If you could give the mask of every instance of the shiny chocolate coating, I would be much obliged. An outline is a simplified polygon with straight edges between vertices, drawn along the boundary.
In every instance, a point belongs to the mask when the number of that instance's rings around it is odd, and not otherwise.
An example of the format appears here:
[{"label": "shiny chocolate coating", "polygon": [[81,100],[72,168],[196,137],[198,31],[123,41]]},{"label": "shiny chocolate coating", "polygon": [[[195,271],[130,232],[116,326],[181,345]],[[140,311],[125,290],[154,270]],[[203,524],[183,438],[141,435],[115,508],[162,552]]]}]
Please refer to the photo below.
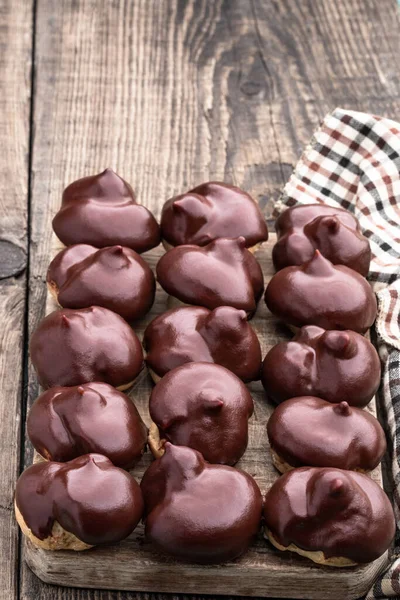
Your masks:
[{"label": "shiny chocolate coating", "polygon": [[344,265],[358,272],[364,276],[368,275],[371,253],[369,241],[361,232],[360,225],[357,218],[347,210],[322,204],[304,204],[292,207],[284,211],[277,219],[275,225],[278,239],[273,249],[272,254],[274,265],[277,270],[293,265],[300,265],[312,259],[314,253],[317,248],[324,257],[334,264]]},{"label": "shiny chocolate coating", "polygon": [[187,446],[201,452],[207,462],[233,465],[242,457],[248,445],[248,420],[253,413],[254,407],[251,395],[244,383],[231,372],[219,365],[208,363],[188,363],[169,372],[156,384],[150,396],[149,409],[152,420],[158,426],[161,438],[179,446]]},{"label": "shiny chocolate coating", "polygon": [[57,299],[60,305],[67,308],[84,308],[95,305],[110,309],[129,321],[143,317],[150,309],[154,301],[155,293],[155,279],[153,273],[147,263],[134,251],[129,248],[118,246],[107,247],[99,250],[93,246],[78,244],[66,248],[56,255],[49,267],[47,274],[47,282],[57,295]]},{"label": "shiny chocolate coating", "polygon": [[164,455],[152,463],[142,479],[141,486],[145,503],[145,527],[146,537],[161,551],[188,562],[211,564],[233,560],[246,550],[259,530],[262,510],[262,499],[260,491],[254,479],[243,471],[224,465],[211,465],[205,462],[201,454],[189,448],[176,446],[167,443]]},{"label": "shiny chocolate coating", "polygon": [[173,309],[155,318],[145,330],[143,344],[146,351],[146,363],[156,374],[162,377],[172,369],[189,362],[207,362],[221,365],[230,370],[241,379],[246,382],[259,379],[261,366],[261,348],[256,334],[247,321],[247,315],[245,311],[225,306],[217,308],[211,311],[207,308],[194,306]]},{"label": "shiny chocolate coating", "polygon": [[144,366],[142,346],[135,333],[120,316],[105,308],[95,306],[83,309],[64,309],[52,312],[40,322],[31,339],[30,348],[30,357],[42,387],[49,388],[57,385],[64,386],[74,386],[94,381],[108,383],[115,387],[125,387],[134,380]]},{"label": "shiny chocolate coating", "polygon": [[161,217],[161,234],[163,239],[173,246],[188,244],[203,246],[218,238],[244,236],[248,248],[268,239],[268,229],[264,218],[258,205],[249,194],[237,187],[218,182],[208,182],[200,185],[188,192],[170,199],[164,204]]},{"label": "shiny chocolate coating", "polygon": [[80,386],[68,387],[56,386],[44,392],[33,404],[27,419],[27,429],[30,440],[40,455],[49,461],[66,462],[84,454],[93,453],[101,454],[109,458],[114,465],[126,469],[132,468],[142,457],[147,441],[147,429],[130,398],[106,383],[92,382]]},{"label": "shiny chocolate coating", "polygon": [[331,468],[304,468],[289,471],[277,480],[266,495],[264,506],[264,517],[266,526],[281,545],[286,547],[292,544],[306,551],[322,551],[326,558],[337,557],[344,557],[357,563],[365,563],[375,560],[387,550],[394,536],[395,530],[395,520],[390,502],[384,491],[369,477],[360,473]]},{"label": "shiny chocolate coating", "polygon": [[258,301],[262,294],[264,282],[260,266],[252,254],[245,248],[245,241],[243,237],[235,238],[220,238],[203,247],[192,245],[183,245],[172,249],[162,256],[157,265],[157,277],[161,285],[167,293],[189,304],[199,305],[211,309],[221,306],[231,306],[238,309],[243,309],[250,315],[255,312]]},{"label": "shiny chocolate coating", "polygon": [[290,341],[283,341],[271,348],[263,362],[261,376],[262,383],[269,397],[277,403],[298,396],[312,395],[333,403],[347,401],[350,406],[364,407],[369,403],[379,388],[381,373],[380,360],[376,349],[365,337],[352,331],[328,331],[313,325],[302,327]]},{"label": "shiny chocolate coating", "polygon": [[60,209],[53,219],[53,229],[60,240],[67,246],[77,244],[89,244],[98,248],[110,246],[117,244],[128,247],[140,253],[144,252],[158,245],[160,241],[160,234],[159,227],[152,213],[145,207],[136,203],[135,195],[130,185],[109,168],[97,175],[85,177],[73,182],[64,190]]},{"label": "shiny chocolate coating", "polygon": [[285,323],[299,327],[304,325],[313,324],[326,329],[347,329],[365,333],[372,325],[376,317],[377,307],[376,298],[369,284],[359,273],[341,265],[334,265],[324,257],[316,250],[312,259],[301,266],[292,266],[284,268],[273,276],[265,291],[265,301],[270,311]]},{"label": "shiny chocolate coating", "polygon": [[32,465],[24,471],[18,480],[16,488],[16,504],[28,527],[37,538],[43,540],[51,536],[54,522],[58,522],[65,530],[73,534],[80,540],[90,545],[118,542],[130,535],[137,525],[143,514],[143,500],[140,488],[134,478],[127,472],[114,466],[108,458],[99,454],[86,454],[66,463],[52,462],[43,462]]},{"label": "shiny chocolate coating", "polygon": [[268,421],[267,432],[271,448],[282,459],[292,467],[310,466],[315,467],[333,467],[349,470],[371,471],[378,465],[386,450],[386,443],[384,431],[376,418],[365,410],[349,406],[345,401],[338,404],[333,404],[311,395],[289,399],[278,406]]}]

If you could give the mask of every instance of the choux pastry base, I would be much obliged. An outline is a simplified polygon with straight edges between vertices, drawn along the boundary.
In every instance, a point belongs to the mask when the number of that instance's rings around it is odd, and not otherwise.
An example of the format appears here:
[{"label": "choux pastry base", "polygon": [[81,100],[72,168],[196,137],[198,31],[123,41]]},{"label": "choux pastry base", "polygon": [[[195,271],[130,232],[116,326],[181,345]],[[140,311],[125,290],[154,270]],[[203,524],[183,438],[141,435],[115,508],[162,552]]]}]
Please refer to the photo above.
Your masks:
[{"label": "choux pastry base", "polygon": [[[170,310],[175,308],[179,308],[191,306],[196,306],[193,304],[188,304],[183,302],[177,298],[169,295],[167,301],[167,310]],[[247,312],[247,320],[250,320],[254,315],[256,311],[257,307],[256,308],[256,309],[250,312]]]},{"label": "choux pastry base", "polygon": [[154,422],[151,422],[148,435],[148,444],[152,453],[155,458],[161,458],[165,452],[164,447],[166,440],[160,438],[160,434],[159,430],[157,426]]},{"label": "choux pastry base", "polygon": [[275,539],[270,530],[266,528],[264,530],[264,537],[269,540],[274,547],[281,551],[289,551],[294,552],[309,559],[318,564],[333,567],[350,567],[355,566],[358,564],[345,557],[331,557],[327,558],[322,551],[310,551],[304,550],[294,544],[290,544],[288,547],[283,546]]},{"label": "choux pastry base", "polygon": [[168,251],[175,247],[164,239],[162,239],[162,244],[165,250]]},{"label": "choux pastry base", "polygon": [[155,371],[148,367],[148,371],[154,383],[158,383],[162,378],[162,377],[155,373]]},{"label": "choux pastry base", "polygon": [[[254,245],[254,246],[247,248],[250,252],[254,254],[262,245],[264,243],[262,242],[259,243]],[[164,239],[162,239],[162,244],[166,251],[168,251],[175,247]]]},{"label": "choux pastry base", "polygon": [[121,385],[116,387],[116,389],[122,392],[123,392],[129,389],[135,385],[141,378],[146,369],[142,368],[136,378],[135,378],[130,382],[126,384]]},{"label": "choux pastry base", "polygon": [[47,462],[50,460],[50,456],[47,458],[46,458],[40,454],[37,450],[35,450],[33,460],[33,464],[44,463],[42,462]]},{"label": "choux pastry base", "polygon": [[[284,325],[295,335],[298,333],[301,328],[301,327],[296,326],[285,323],[282,320],[282,324]],[[368,330],[366,333],[362,334],[360,333],[363,337],[367,337],[368,340],[369,331],[368,333]]]},{"label": "choux pastry base", "polygon": [[[275,467],[279,472],[283,474],[296,468],[288,463],[271,448],[271,453],[272,461]],[[358,469],[351,469],[352,471],[366,474],[370,472],[364,469],[356,468]],[[303,465],[306,466],[316,466],[314,465]]]},{"label": "choux pastry base", "polygon": [[58,302],[58,295],[59,289],[55,282],[52,281],[47,283],[47,288],[50,294],[56,303],[60,308],[61,306]]},{"label": "choux pastry base", "polygon": [[279,472],[283,474],[289,471],[294,469],[294,467],[292,466],[283,459],[271,448],[271,453],[272,461],[275,467]]},{"label": "choux pastry base", "polygon": [[36,537],[29,528],[25,522],[23,517],[16,504],[15,505],[15,511],[16,519],[24,535],[37,547],[46,550],[66,550],[81,551],[86,550],[92,547],[79,539],[73,534],[65,530],[59,523],[55,521],[52,530],[51,536],[42,540]]}]

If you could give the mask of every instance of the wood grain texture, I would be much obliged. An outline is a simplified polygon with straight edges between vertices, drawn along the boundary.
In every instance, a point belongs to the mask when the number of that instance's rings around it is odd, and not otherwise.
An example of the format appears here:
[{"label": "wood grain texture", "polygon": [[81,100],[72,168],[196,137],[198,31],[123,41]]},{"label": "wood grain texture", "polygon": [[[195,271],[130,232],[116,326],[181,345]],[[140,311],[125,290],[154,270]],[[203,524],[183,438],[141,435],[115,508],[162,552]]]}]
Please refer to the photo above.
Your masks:
[{"label": "wood grain texture", "polygon": [[26,291],[27,222],[30,91],[31,42],[32,34],[32,2],[28,0],[1,0],[0,5],[0,241],[0,406],[0,572],[1,577],[0,598],[6,600],[18,599],[18,546],[19,534],[13,512],[13,493],[19,470],[21,401],[23,366],[24,315]]},{"label": "wood grain texture", "polygon": [[[46,293],[44,282],[51,246],[51,218],[59,205],[62,189],[73,179],[111,166],[133,184],[140,201],[159,214],[162,202],[171,195],[212,177],[243,186],[259,200],[267,216],[309,137],[325,113],[338,105],[400,118],[399,56],[400,34],[395,0],[319,0],[212,0],[39,0],[37,8],[36,82],[32,182],[32,228],[29,326],[31,332],[43,314]],[[122,600],[138,598],[138,594],[64,589],[41,585],[26,567],[22,566],[21,597],[25,599]],[[30,368],[28,394],[30,404],[38,393],[36,378]],[[26,465],[31,461],[30,445],[26,444]]]},{"label": "wood grain texture", "polygon": [[[144,539],[144,528],[141,523],[127,540],[110,547],[96,548],[78,555],[73,552],[51,552],[38,549],[25,540],[25,559],[34,572],[46,582],[98,588],[137,590],[149,592],[222,593],[228,588],[231,595],[268,596],[321,599],[321,590],[326,600],[350,599],[357,598],[367,592],[377,574],[387,562],[386,554],[373,563],[352,569],[319,568],[308,560],[289,553],[277,552],[260,536],[252,547],[239,559],[228,564],[211,566],[186,565],[158,555]],[[279,475],[272,463],[266,432],[266,424],[275,406],[267,399],[260,382],[253,382],[249,386],[255,405],[254,415],[249,422],[249,442],[246,453],[236,465],[254,477],[264,495]],[[261,301],[251,322],[261,343],[263,356],[277,342],[291,337],[288,330],[280,324],[267,309],[265,303]],[[129,394],[149,428],[151,421],[148,409],[148,400],[153,386],[149,375],[144,373]],[[156,300],[149,314],[136,324],[135,330],[141,340],[147,323],[167,309],[168,295],[157,285]],[[277,238],[272,234],[269,241],[256,253],[267,283],[273,274],[272,247]],[[149,450],[131,473],[139,481],[151,462],[152,457]],[[162,246],[143,255],[153,270],[163,251]],[[46,313],[59,309],[53,297],[47,293]],[[63,247],[53,235],[52,257]],[[378,483],[382,484],[380,467],[371,474]],[[371,402],[367,409],[376,415],[376,402]]]}]

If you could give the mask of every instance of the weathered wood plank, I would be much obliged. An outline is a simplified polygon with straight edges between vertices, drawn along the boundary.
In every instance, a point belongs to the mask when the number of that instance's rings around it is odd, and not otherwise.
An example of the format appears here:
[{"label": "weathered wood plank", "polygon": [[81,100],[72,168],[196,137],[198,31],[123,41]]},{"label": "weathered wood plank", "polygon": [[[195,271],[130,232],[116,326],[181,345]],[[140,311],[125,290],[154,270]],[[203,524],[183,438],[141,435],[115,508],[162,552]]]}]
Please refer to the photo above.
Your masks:
[{"label": "weathered wood plank", "polygon": [[[231,0],[227,1],[187,0],[63,1],[39,0],[37,19],[35,137],[33,161],[30,331],[43,313],[45,297],[44,278],[50,254],[51,218],[59,204],[62,188],[75,178],[111,166],[135,186],[139,200],[157,212],[166,197],[211,177],[240,184],[255,195],[268,213],[310,135],[326,111],[340,105],[400,118],[398,49],[400,45],[399,25],[395,0],[314,1],[310,0]],[[40,585],[26,567],[22,573],[22,598],[110,599],[110,592],[66,590]],[[29,396],[32,402],[37,392],[36,379],[30,369]],[[136,598],[137,594],[114,594],[113,598]]]},{"label": "weathered wood plank", "polygon": [[0,379],[1,383],[0,394],[0,571],[1,578],[0,599],[11,600],[18,598],[18,545],[19,535],[13,513],[13,493],[20,463],[20,426],[23,365],[24,314],[26,293],[27,235],[28,174],[31,45],[32,41],[32,0],[1,0],[0,5],[0,241]]}]

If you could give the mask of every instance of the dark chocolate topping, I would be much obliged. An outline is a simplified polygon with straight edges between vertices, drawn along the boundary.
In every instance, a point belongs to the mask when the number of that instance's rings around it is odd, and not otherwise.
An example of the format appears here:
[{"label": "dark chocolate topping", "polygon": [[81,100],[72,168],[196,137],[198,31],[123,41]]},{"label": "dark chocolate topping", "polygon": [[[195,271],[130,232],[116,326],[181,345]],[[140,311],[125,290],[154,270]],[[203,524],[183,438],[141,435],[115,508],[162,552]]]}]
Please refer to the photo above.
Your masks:
[{"label": "dark chocolate topping", "polygon": [[226,238],[220,238],[203,247],[191,245],[178,246],[172,249],[162,256],[157,265],[157,277],[163,288],[171,295],[186,303],[203,306],[211,309],[225,305],[244,310],[248,313],[253,314],[262,294],[263,282],[263,276],[260,266],[252,254],[245,247],[244,238],[240,237],[236,239]]},{"label": "dark chocolate topping", "polygon": [[67,463],[43,462],[35,464],[24,471],[17,482],[16,493],[16,504],[29,528],[36,537],[42,540],[50,536],[54,522],[58,522],[63,528],[85,543],[92,545],[117,542],[125,538],[134,530],[142,516],[143,510],[143,501],[140,487],[131,475],[125,471],[112,465],[109,459],[99,454],[87,454]]},{"label": "dark chocolate topping", "polygon": [[216,563],[232,560],[245,551],[257,533],[260,525],[262,506],[262,499],[260,491],[254,479],[245,472],[223,465],[210,465],[206,463],[200,453],[188,448],[175,446],[167,443],[163,457],[153,462],[143,477],[141,486],[145,502],[146,517],[146,536],[160,550],[186,561],[202,563]]},{"label": "dark chocolate topping", "polygon": [[107,169],[100,174],[79,179],[70,184],[64,191],[62,199],[62,206],[53,219],[53,228],[56,234],[65,245],[82,244],[90,244],[99,248],[119,244],[130,248],[140,253],[159,245],[160,235],[159,227],[152,213],[145,207],[136,203],[135,196],[131,186],[110,169]]},{"label": "dark chocolate topping", "polygon": [[84,261],[89,257],[91,257],[99,250],[93,246],[85,244],[78,244],[66,248],[58,253],[54,258],[50,264],[47,273],[47,283],[54,286],[56,283],[57,288],[61,288],[69,279],[69,270]]},{"label": "dark chocolate topping", "polygon": [[64,307],[71,308],[84,308],[96,305],[110,309],[129,321],[143,317],[150,309],[154,301],[155,291],[155,281],[153,273],[147,263],[134,251],[129,248],[118,246],[107,247],[99,250],[92,246],[78,244],[66,248],[57,255],[50,264],[47,275],[47,281],[56,291],[59,304]]},{"label": "dark chocolate topping", "polygon": [[278,240],[273,249],[272,255],[275,268],[279,270],[287,266],[300,265],[312,259],[314,253],[317,248],[324,257],[334,264],[342,264],[358,272],[364,276],[368,274],[371,252],[368,239],[362,235],[359,222],[354,215],[343,209],[321,204],[306,204],[293,207],[288,209],[279,216],[275,224]]},{"label": "dark chocolate topping", "polygon": [[245,452],[248,441],[248,420],[253,413],[253,400],[245,384],[231,372],[219,365],[208,363],[188,363],[169,372],[157,383],[150,397],[149,409],[151,417],[160,430],[160,437],[180,446],[188,446],[202,453],[206,461],[213,463],[235,464]]},{"label": "dark chocolate topping", "polygon": [[299,327],[309,324],[313,324],[328,329],[350,329],[364,334],[375,320],[377,308],[376,298],[369,284],[359,273],[341,265],[333,265],[316,250],[312,259],[303,265],[287,267],[275,274],[267,286],[265,294],[265,301],[270,311],[284,322]]},{"label": "dark chocolate topping", "polygon": [[46,389],[57,385],[72,386],[94,381],[105,382],[116,387],[122,387],[132,382],[143,368],[143,353],[141,345],[135,333],[121,317],[108,309],[97,306],[78,310],[64,309],[51,313],[41,321],[32,336],[30,346],[30,356],[41,385]]},{"label": "dark chocolate topping", "polygon": [[378,465],[386,450],[385,434],[377,419],[365,410],[350,407],[348,403],[344,401],[338,404],[333,404],[312,396],[304,396],[285,401],[277,407],[268,421],[267,430],[271,448],[286,462],[293,467],[309,466],[318,467],[336,467],[341,469],[371,471]]},{"label": "dark chocolate topping", "polygon": [[147,440],[147,429],[133,403],[128,396],[105,383],[94,382],[72,387],[55,387],[43,393],[34,403],[28,415],[27,428],[29,437],[36,450],[47,460],[65,462],[87,453],[99,453],[110,459],[115,466],[130,469],[138,462],[144,451]]},{"label": "dark chocolate topping", "polygon": [[209,182],[200,185],[186,193],[170,199],[164,204],[161,217],[161,235],[170,244],[174,246],[189,244],[203,246],[220,237],[236,237],[244,236],[248,248],[268,239],[268,231],[267,226],[258,204],[245,192],[239,188],[219,182]]},{"label": "dark chocolate topping", "polygon": [[147,327],[144,336],[143,344],[147,353],[146,360],[147,364],[157,375],[162,376],[172,369],[189,362],[207,362],[219,364],[227,368],[245,382],[260,379],[261,359],[261,350],[257,335],[247,321],[246,311],[224,306],[211,310],[201,307],[184,307],[170,310],[154,319]]},{"label": "dark chocolate topping", "polygon": [[352,331],[328,331],[313,325],[301,327],[292,340],[279,343],[270,350],[264,359],[261,377],[263,385],[268,395],[277,403],[296,396],[314,395],[332,403],[347,401],[350,406],[365,407],[379,389],[381,371],[379,356],[373,345],[364,337]]},{"label": "dark chocolate topping", "polygon": [[392,507],[384,491],[369,477],[360,473],[328,468],[305,468],[289,471],[277,480],[266,495],[264,507],[264,514],[266,526],[278,542],[285,547],[293,544],[307,551],[322,551],[326,557],[345,557],[357,563],[364,563],[374,560],[384,553],[392,541],[395,531],[395,523]]}]

